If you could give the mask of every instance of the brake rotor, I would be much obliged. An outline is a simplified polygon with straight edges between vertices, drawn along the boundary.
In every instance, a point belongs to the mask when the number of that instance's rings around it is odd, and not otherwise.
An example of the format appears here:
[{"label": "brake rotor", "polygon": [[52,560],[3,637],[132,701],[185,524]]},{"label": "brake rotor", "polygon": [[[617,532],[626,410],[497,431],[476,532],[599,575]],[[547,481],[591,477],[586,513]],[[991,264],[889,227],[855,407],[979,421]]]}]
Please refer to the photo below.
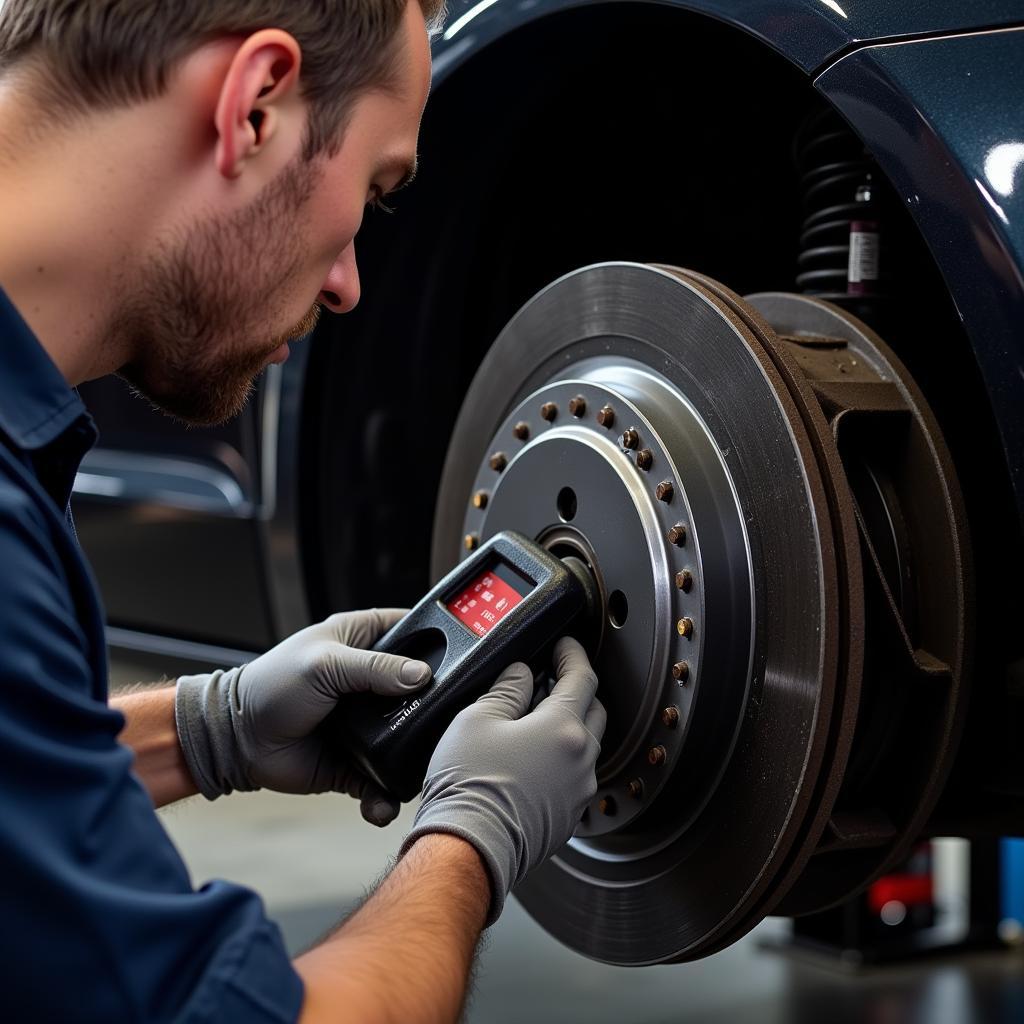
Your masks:
[{"label": "brake rotor", "polygon": [[[606,610],[594,658],[609,719],[598,769],[599,790],[570,843],[515,892],[529,912],[561,941],[593,958],[628,966],[694,958],[727,945],[755,925],[790,892],[825,836],[843,779],[857,722],[863,659],[864,597],[858,516],[830,423],[797,361],[754,307],[716,283],[674,268],[610,263],[571,273],[533,298],[501,333],[473,382],[455,428],[440,490],[432,559],[435,577],[500,529],[516,529],[557,552],[583,558],[596,577]],[[899,833],[869,872],[905,837]],[[803,910],[817,900],[805,891]]]}]

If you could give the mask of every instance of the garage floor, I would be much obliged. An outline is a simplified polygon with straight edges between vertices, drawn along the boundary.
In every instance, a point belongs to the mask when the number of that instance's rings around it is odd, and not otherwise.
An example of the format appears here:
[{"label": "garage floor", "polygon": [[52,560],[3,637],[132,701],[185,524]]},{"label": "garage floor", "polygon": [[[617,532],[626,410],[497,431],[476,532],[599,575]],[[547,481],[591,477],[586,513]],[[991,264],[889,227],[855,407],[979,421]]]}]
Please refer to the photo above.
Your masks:
[{"label": "garage floor", "polygon": [[[471,1024],[510,1024],[585,1021],[589,1024],[691,1024],[806,1024],[860,1022],[875,1024],[1007,1024],[1024,1021],[1024,954],[981,954],[851,975],[761,949],[761,939],[786,933],[786,922],[770,920],[739,944],[710,959],[693,964],[632,970],[595,964],[565,949],[537,927],[512,899],[502,919],[488,934],[468,1015]],[[297,797],[260,793],[238,794],[212,804],[197,797],[162,811],[162,820],[190,866],[196,885],[216,876],[244,883],[260,892],[293,952],[300,951],[331,927],[362,897],[392,856],[412,818],[411,807],[389,828],[380,831],[362,822],[355,803],[339,796]],[[122,666],[121,680],[133,671]]]}]

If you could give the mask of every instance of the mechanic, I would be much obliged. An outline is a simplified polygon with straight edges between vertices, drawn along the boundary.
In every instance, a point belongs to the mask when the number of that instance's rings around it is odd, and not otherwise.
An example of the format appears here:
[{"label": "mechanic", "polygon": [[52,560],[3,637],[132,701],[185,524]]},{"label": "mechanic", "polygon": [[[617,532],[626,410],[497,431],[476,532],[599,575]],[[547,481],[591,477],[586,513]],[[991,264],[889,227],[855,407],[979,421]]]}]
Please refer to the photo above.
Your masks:
[{"label": "mechanic", "polygon": [[[296,794],[339,790],[359,799],[367,820],[386,825],[398,808],[318,738],[317,725],[351,691],[405,695],[427,682],[428,665],[366,650],[401,613],[385,609],[336,615],[299,633],[242,668],[190,677],[108,702],[103,615],[90,573],[74,538],[68,502],[77,467],[96,434],[74,386],[116,372],[155,405],[188,424],[214,424],[238,413],[265,365],[287,359],[289,343],[309,333],[321,306],[340,314],[355,306],[360,291],[353,242],[365,209],[411,179],[430,76],[429,29],[440,17],[438,0],[6,0],[0,9],[0,669],[0,866],[4,931],[0,1003],[5,1021],[447,1021],[459,1016],[478,935],[499,916],[509,889],[568,839],[596,788],[595,765],[605,721],[592,668],[575,640],[559,641],[552,693],[530,710],[534,681],[525,665],[512,665],[485,697],[459,715],[434,753],[415,823],[397,863],[365,904],[331,936],[291,964],[256,894],[218,880],[196,891],[153,809],[198,792],[209,799],[262,787]],[[344,850],[318,851],[341,868]],[[222,600],[232,601],[232,580],[223,580]]]}]

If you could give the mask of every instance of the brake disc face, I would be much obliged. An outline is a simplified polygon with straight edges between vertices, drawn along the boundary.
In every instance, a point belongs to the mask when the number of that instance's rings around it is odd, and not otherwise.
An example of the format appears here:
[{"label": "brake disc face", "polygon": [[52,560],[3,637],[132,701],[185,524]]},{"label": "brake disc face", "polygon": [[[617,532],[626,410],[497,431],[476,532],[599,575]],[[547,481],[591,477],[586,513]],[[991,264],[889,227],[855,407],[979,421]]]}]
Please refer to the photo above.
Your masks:
[{"label": "brake disc face", "polygon": [[[469,544],[503,529],[519,529],[558,553],[581,556],[594,571],[606,610],[598,643],[602,673],[618,685],[606,688],[608,722],[599,774],[601,788],[576,834],[579,840],[605,835],[608,849],[616,848],[616,835],[660,796],[667,781],[679,771],[689,779],[685,791],[675,793],[673,827],[696,812],[719,767],[699,755],[711,730],[735,729],[735,715],[747,678],[752,628],[750,570],[744,527],[724,463],[698,414],[660,377],[636,362],[598,356],[583,359],[573,367],[575,379],[560,380],[525,397],[498,428],[494,441],[507,447],[492,451],[479,469],[463,527]],[[714,634],[736,640],[709,646],[713,660],[704,670],[705,624],[714,619]],[[721,679],[714,698],[699,702],[700,682],[704,675]],[[725,702],[733,705],[733,714],[720,719]],[[714,577],[705,581],[705,565]]]},{"label": "brake disc face", "polygon": [[598,960],[635,965],[701,957],[733,941],[764,917],[793,886],[822,837],[839,790],[857,718],[862,658],[863,594],[856,518],[829,425],[756,310],[722,287],[683,270],[611,263],[572,273],[530,300],[498,338],[469,390],[449,450],[435,522],[432,570],[439,576],[479,543],[504,528],[526,533],[559,554],[574,554],[591,565],[606,608],[594,659],[609,720],[598,768],[599,790],[569,845],[525,881],[515,893],[534,917],[564,943]]}]

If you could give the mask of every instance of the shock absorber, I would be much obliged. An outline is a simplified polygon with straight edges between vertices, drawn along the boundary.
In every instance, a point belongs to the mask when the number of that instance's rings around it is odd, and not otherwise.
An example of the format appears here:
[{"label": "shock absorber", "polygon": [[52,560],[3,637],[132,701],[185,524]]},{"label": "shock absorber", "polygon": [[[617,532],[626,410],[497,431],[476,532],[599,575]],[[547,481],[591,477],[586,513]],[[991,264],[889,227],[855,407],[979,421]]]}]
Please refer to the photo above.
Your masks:
[{"label": "shock absorber", "polygon": [[811,113],[798,132],[793,150],[802,190],[802,220],[796,281],[798,290],[836,303],[872,322],[880,296],[879,279],[881,236],[878,202],[879,176],[869,155],[850,128],[832,110],[824,109]]}]

